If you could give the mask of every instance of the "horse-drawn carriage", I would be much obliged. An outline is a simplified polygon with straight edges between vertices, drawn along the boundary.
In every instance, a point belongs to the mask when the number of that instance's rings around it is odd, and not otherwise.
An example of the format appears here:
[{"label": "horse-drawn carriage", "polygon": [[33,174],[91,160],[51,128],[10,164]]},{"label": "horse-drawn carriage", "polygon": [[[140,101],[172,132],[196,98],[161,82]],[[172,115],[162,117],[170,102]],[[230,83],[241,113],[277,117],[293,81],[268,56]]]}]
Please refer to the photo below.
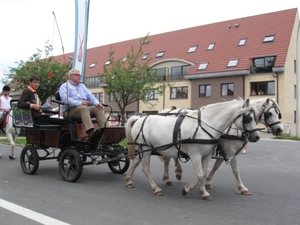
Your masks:
[{"label": "horse-drawn carriage", "polygon": [[[98,124],[94,121],[95,133],[87,139],[84,127],[80,120],[68,119],[60,118],[58,111],[56,118],[50,118],[49,113],[53,114],[53,111],[46,112],[44,122],[33,122],[30,110],[18,109],[16,101],[12,101],[11,106],[13,114],[13,122],[15,127],[25,129],[26,141],[26,146],[21,150],[20,158],[21,168],[25,174],[35,174],[38,169],[40,161],[45,160],[56,159],[58,163],[60,175],[65,181],[74,182],[78,180],[82,173],[83,166],[93,164],[97,165],[107,163],[109,168],[113,173],[122,174],[126,172],[129,166],[130,162],[127,157],[127,148],[120,143],[125,137],[125,127],[106,127],[99,129]],[[109,118],[112,111],[111,107],[105,105],[110,108]],[[53,99],[57,103],[61,102]]]}]

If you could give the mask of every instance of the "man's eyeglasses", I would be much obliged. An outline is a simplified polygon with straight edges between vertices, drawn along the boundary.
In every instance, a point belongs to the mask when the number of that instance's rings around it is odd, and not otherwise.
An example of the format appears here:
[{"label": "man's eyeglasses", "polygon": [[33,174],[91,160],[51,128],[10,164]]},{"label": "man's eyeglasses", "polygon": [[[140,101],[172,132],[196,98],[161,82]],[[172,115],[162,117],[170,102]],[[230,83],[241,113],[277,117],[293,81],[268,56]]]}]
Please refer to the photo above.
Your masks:
[{"label": "man's eyeglasses", "polygon": [[82,77],[80,74],[71,74],[77,76]]}]

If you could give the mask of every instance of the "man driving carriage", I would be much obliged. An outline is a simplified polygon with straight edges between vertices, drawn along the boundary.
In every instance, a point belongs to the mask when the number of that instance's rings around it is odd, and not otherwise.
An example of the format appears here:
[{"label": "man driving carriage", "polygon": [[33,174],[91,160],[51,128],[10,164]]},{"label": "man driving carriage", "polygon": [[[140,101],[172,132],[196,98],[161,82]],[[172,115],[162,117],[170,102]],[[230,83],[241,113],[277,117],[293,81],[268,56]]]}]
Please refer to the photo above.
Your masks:
[{"label": "man driving carriage", "polygon": [[81,119],[84,126],[87,134],[89,138],[91,137],[94,132],[94,126],[92,122],[91,118],[96,118],[99,128],[103,128],[105,124],[106,120],[104,113],[104,107],[95,97],[86,86],[80,82],[81,75],[78,69],[71,69],[68,74],[69,80],[62,84],[59,89],[59,94],[62,102],[67,104],[62,106],[62,110],[64,118]]}]

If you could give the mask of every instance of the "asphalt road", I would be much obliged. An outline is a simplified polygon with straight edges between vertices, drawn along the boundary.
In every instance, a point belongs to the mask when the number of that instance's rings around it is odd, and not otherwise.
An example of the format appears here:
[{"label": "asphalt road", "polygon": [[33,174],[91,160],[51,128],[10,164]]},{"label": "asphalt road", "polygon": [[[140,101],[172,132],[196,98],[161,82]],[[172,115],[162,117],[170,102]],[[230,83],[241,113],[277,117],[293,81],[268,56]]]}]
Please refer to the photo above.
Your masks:
[{"label": "asphalt road", "polygon": [[[208,190],[214,201],[206,201],[200,198],[198,186],[185,197],[181,195],[183,185],[195,179],[195,173],[190,162],[183,165],[183,177],[181,181],[177,181],[173,172],[174,166],[172,161],[171,176],[176,186],[171,187],[166,186],[162,180],[162,163],[153,155],[151,163],[151,172],[154,179],[163,190],[165,196],[157,197],[152,194],[147,181],[139,166],[133,178],[135,189],[127,189],[125,185],[125,175],[118,175],[111,172],[106,164],[97,166],[93,165],[85,166],[80,179],[75,183],[69,183],[62,180],[58,170],[58,163],[54,160],[41,161],[36,175],[27,175],[22,172],[19,161],[20,147],[16,147],[16,160],[12,161],[8,158],[9,146],[4,144],[0,144],[0,151],[4,157],[0,161],[0,225],[21,224],[31,225],[38,224],[95,224],[108,225],[115,224],[160,225],[164,224],[185,225],[193,224],[214,225],[233,225],[237,224],[256,225],[280,225],[284,224],[293,225],[300,224],[300,142],[269,140],[262,140],[258,142],[249,144],[247,154],[237,156],[243,182],[252,194],[248,197],[235,193],[235,180],[229,165],[222,165],[213,180],[214,189]],[[210,167],[215,160],[211,160]]]}]

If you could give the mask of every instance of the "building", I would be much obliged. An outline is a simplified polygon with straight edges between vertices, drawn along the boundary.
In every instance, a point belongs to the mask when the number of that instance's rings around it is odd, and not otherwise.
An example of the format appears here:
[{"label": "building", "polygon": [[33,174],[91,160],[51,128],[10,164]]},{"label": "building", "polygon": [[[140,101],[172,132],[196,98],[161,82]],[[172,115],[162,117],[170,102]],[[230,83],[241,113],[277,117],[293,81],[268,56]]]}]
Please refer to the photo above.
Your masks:
[{"label": "building", "polygon": [[[197,108],[212,103],[229,100],[240,97],[245,98],[255,98],[268,97],[277,101],[283,116],[282,120],[286,128],[285,133],[290,133],[299,136],[299,94],[298,89],[299,81],[297,69],[299,65],[299,17],[297,8],[285,10],[215,23],[154,35],[148,37],[151,42],[150,46],[145,46],[142,60],[148,57],[152,57],[150,64],[153,69],[157,70],[158,81],[169,81],[174,85],[172,90],[167,89],[163,96],[153,95],[152,103],[157,105],[149,110],[142,102],[128,106],[126,110],[130,113],[134,112],[145,113],[154,113],[173,106],[188,108]],[[114,58],[124,58],[132,45],[138,46],[141,38],[135,39],[89,49],[87,49],[85,83],[100,101],[113,106],[114,110],[118,111],[115,103],[109,101],[109,97],[105,92],[105,87],[98,75],[103,72],[103,65],[108,62],[111,45],[116,52]],[[69,53],[64,57],[71,57],[73,53]],[[58,59],[64,56],[56,56]]]}]

